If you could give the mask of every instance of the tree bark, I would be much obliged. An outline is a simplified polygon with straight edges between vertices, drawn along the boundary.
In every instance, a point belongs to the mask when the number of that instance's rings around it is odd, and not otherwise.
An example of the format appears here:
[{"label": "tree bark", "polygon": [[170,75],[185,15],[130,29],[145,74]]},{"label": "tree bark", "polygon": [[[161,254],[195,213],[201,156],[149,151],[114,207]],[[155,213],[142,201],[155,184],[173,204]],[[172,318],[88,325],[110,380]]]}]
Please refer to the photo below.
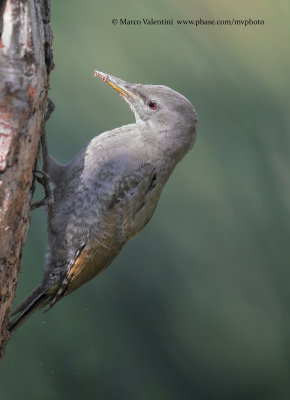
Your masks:
[{"label": "tree bark", "polygon": [[52,40],[52,33],[49,26],[50,16],[50,5],[49,0],[3,0],[0,8],[1,14],[0,67],[0,363],[4,356],[4,352],[9,336],[7,329],[8,317],[16,287],[21,258],[22,248],[25,241],[30,219],[30,204],[33,193],[34,184],[33,171],[36,165],[39,149],[39,143],[44,120],[49,82],[49,74],[53,66],[51,46]]}]

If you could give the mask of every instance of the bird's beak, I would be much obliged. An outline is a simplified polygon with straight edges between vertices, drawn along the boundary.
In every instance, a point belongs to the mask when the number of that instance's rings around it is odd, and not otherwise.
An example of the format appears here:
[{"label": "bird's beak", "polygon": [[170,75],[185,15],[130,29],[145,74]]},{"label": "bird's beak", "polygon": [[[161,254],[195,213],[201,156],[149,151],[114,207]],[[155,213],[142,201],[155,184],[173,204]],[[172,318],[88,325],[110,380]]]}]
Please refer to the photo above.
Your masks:
[{"label": "bird's beak", "polygon": [[127,85],[128,87],[128,83],[122,80],[121,79],[105,73],[95,70],[94,72],[94,76],[97,77],[101,78],[103,81],[107,83],[122,95],[122,96],[127,97],[131,97],[135,98],[136,96],[131,93],[126,87]]}]

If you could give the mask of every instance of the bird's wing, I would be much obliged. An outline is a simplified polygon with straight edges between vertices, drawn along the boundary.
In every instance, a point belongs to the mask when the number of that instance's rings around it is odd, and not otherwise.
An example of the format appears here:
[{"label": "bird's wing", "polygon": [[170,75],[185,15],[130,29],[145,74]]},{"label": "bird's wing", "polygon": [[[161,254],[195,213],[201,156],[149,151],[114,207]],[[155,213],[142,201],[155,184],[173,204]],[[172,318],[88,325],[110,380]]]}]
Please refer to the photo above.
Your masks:
[{"label": "bird's wing", "polygon": [[155,186],[157,177],[155,169],[147,162],[129,173],[122,176],[114,182],[112,193],[108,208],[108,212],[103,227],[103,231],[98,233],[97,238],[87,234],[87,239],[85,244],[80,245],[82,242],[80,237],[76,237],[75,256],[66,273],[60,280],[48,288],[41,286],[36,290],[16,309],[15,314],[20,313],[17,317],[10,322],[9,329],[13,333],[31,313],[48,304],[49,310],[60,298],[76,289],[84,283],[88,281],[109,266],[112,261],[119,252],[127,240],[138,232],[145,224],[152,214],[152,210],[148,212],[148,208],[144,207]]},{"label": "bird's wing", "polygon": [[[77,248],[74,259],[67,271],[66,275],[62,278],[58,287],[52,295],[48,309],[52,307],[60,298],[76,289],[84,283],[90,280],[99,273],[108,267],[108,266],[119,252],[128,239],[138,233],[148,221],[152,214],[144,215],[140,212],[144,207],[148,195],[155,186],[157,175],[154,167],[148,163],[144,163],[134,170],[127,174],[125,174],[115,181],[107,212],[101,230],[95,231],[91,228],[94,234],[90,234],[86,244]],[[134,220],[139,220],[135,228]],[[76,238],[76,242],[80,243],[80,238]]]},{"label": "bird's wing", "polygon": [[140,208],[143,204],[146,198],[146,196],[155,185],[155,183],[157,176],[155,168],[149,163],[145,163],[140,165],[137,169],[127,174],[124,174],[116,183],[114,192],[109,208],[113,209],[115,205],[120,204],[125,200],[129,200],[132,209],[132,213],[135,214]]}]

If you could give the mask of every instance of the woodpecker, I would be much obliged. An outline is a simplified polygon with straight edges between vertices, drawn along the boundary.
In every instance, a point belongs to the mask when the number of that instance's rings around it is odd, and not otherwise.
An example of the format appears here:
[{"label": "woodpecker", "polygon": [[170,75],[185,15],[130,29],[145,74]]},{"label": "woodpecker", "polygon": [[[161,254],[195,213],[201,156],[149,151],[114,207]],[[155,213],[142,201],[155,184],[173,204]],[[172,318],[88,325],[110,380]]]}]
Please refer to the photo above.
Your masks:
[{"label": "woodpecker", "polygon": [[152,217],[162,191],[170,175],[177,164],[193,146],[196,138],[197,114],[189,100],[179,93],[165,86],[134,84],[96,70],[94,74],[115,89],[128,104],[134,114],[136,122],[103,133],[95,137],[66,165],[59,164],[53,157],[47,155],[47,171],[53,186],[54,214],[49,213],[48,230],[48,248],[44,264],[44,276],[42,282],[22,304],[11,314],[16,316],[10,323],[8,329],[13,332],[35,311],[46,305],[48,310],[60,299],[90,280],[108,267],[128,240],[142,230]]}]

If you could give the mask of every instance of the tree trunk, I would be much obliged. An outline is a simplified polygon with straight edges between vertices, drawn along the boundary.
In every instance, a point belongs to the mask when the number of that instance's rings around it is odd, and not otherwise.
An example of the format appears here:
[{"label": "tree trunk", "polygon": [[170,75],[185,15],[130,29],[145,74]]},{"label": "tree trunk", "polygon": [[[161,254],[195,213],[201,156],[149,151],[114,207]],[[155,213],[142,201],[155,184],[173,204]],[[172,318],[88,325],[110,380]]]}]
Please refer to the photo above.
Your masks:
[{"label": "tree trunk", "polygon": [[1,24],[0,57],[0,363],[3,358],[5,349],[9,336],[7,329],[8,317],[16,287],[21,258],[22,248],[24,244],[30,220],[30,204],[33,193],[34,184],[33,173],[38,155],[39,143],[45,114],[47,94],[49,87],[49,74],[53,66],[51,46],[52,34],[49,24],[50,16],[50,4],[48,0],[0,0]]}]

